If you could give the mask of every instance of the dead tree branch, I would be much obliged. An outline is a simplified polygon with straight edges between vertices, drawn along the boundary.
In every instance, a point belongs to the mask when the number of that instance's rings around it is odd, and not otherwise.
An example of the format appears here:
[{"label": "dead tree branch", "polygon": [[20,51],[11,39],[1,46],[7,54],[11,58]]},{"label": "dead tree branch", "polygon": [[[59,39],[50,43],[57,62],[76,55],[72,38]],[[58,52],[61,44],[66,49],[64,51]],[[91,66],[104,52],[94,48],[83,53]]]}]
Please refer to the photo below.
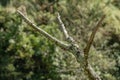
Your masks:
[{"label": "dead tree branch", "polygon": [[68,35],[68,33],[63,22],[62,22],[60,14],[58,12],[58,17],[57,17],[60,24],[63,32],[67,41],[70,42],[72,42],[73,44],[74,40],[74,39]]},{"label": "dead tree branch", "polygon": [[94,70],[92,68],[88,61],[89,51],[93,41],[96,33],[101,24],[105,17],[105,15],[103,15],[100,20],[99,20],[95,26],[95,28],[94,28],[89,40],[88,41],[88,42],[84,50],[84,54],[85,62],[84,61],[85,65],[85,70],[87,71],[87,75],[88,74],[90,79],[93,80],[101,80],[99,76],[97,75],[96,74]]},{"label": "dead tree branch", "polygon": [[26,22],[26,23],[32,27],[34,29],[46,37],[52,41],[57,45],[58,45],[63,48],[66,49],[70,48],[69,47],[69,44],[66,44],[52,36],[48,33],[37,26],[28,19],[20,10],[17,10],[17,11],[20,15]]},{"label": "dead tree branch", "polygon": [[100,20],[99,20],[95,26],[95,28],[94,28],[92,33],[85,48],[84,50],[84,54],[87,56],[88,59],[88,54],[92,43],[96,33],[101,24],[105,17],[105,16],[104,14]]},{"label": "dead tree branch", "polygon": [[91,45],[93,41],[93,39],[98,28],[98,27],[101,23],[103,19],[103,18],[100,20],[93,31],[93,33],[91,35],[90,40],[89,40],[85,49],[85,51],[82,51],[76,43],[75,44],[73,38],[68,35],[67,30],[66,30],[64,25],[60,17],[59,12],[58,15],[58,19],[60,24],[62,28],[62,30],[66,38],[69,43],[70,44],[66,44],[52,36],[48,33],[43,30],[30,21],[20,10],[17,10],[17,14],[18,12],[20,16],[25,20],[28,25],[29,25],[34,29],[43,35],[47,38],[52,41],[57,45],[61,47],[63,49],[65,49],[70,52],[75,56],[77,61],[79,62],[81,66],[87,74],[87,76],[88,76],[90,80],[101,80],[99,76],[99,75],[96,74],[94,70],[88,62],[87,60],[88,58],[88,53]]}]

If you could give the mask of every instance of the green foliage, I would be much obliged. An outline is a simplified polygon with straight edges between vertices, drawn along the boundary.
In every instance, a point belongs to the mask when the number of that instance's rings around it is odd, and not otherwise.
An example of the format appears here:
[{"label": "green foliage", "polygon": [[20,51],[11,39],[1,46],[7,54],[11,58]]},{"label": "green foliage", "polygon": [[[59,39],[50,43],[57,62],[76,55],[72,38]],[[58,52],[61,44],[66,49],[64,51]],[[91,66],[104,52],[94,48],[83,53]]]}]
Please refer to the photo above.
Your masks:
[{"label": "green foliage", "polygon": [[76,61],[75,57],[70,53],[63,50],[58,47],[51,42],[42,35],[30,28],[21,18],[15,11],[15,9],[22,5],[26,7],[26,12],[28,13],[28,17],[34,22],[41,28],[52,35],[61,40],[64,40],[62,32],[60,30],[58,22],[56,19],[56,12],[59,11],[61,15],[61,17],[70,35],[73,36],[78,44],[82,50],[85,46],[87,41],[94,26],[100,17],[104,14],[106,15],[105,21],[104,22],[98,32],[94,40],[94,42],[91,48],[89,58],[90,62],[94,68],[101,77],[104,80],[120,80],[120,38],[119,33],[120,35],[120,9],[119,0],[28,0],[30,1],[24,0],[26,1],[20,0],[18,1],[14,0],[8,1],[10,0],[5,0],[4,2],[0,1],[1,4],[0,9],[0,80],[56,80],[87,80],[87,78],[81,68],[77,68],[79,67],[79,65]]}]

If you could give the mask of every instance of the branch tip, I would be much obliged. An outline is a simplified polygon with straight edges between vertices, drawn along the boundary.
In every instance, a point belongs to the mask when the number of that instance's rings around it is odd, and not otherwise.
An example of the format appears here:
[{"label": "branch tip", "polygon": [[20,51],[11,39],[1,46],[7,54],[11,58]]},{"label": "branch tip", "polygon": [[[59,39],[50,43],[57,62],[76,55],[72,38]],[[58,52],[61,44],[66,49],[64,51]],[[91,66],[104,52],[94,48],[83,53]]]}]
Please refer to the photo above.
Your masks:
[{"label": "branch tip", "polygon": [[58,16],[57,17],[61,27],[64,35],[66,39],[68,42],[72,42],[73,44],[74,40],[74,39],[68,35],[68,33],[62,20],[61,21],[61,17],[59,13],[57,13]]}]

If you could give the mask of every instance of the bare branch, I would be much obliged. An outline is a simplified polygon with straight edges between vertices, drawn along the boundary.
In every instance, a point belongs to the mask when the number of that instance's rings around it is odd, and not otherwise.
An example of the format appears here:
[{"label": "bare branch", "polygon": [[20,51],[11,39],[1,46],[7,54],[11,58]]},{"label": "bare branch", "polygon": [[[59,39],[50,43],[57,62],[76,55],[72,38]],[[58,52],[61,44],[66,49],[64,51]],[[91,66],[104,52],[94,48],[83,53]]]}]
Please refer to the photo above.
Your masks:
[{"label": "bare branch", "polygon": [[100,76],[97,74],[91,66],[89,63],[87,67],[85,65],[85,70],[90,80],[101,80]]},{"label": "bare branch", "polygon": [[68,33],[63,22],[62,22],[60,14],[58,12],[58,17],[57,17],[60,24],[62,28],[62,30],[65,36],[66,40],[73,43],[74,41],[74,39],[68,35]]},{"label": "bare branch", "polygon": [[65,49],[68,49],[69,47],[69,45],[64,43],[61,41],[52,36],[48,33],[43,30],[30,21],[20,10],[17,10],[17,13],[19,13],[21,17],[25,20],[28,25],[29,25],[34,29],[43,35],[47,38],[49,39],[59,46]]},{"label": "bare branch", "polygon": [[105,17],[105,15],[103,15],[99,21],[97,23],[91,35],[89,40],[88,41],[87,45],[84,50],[84,53],[88,58],[88,54],[92,43],[96,33],[101,24]]},{"label": "bare branch", "polygon": [[92,43],[96,33],[98,29],[105,17],[105,15],[103,16],[102,17],[98,22],[95,27],[91,35],[89,40],[88,41],[87,45],[84,50],[84,56],[85,60],[84,64],[84,68],[90,80],[101,80],[99,76],[100,75],[97,75],[91,66],[88,61],[88,55],[90,54],[88,54]]},{"label": "bare branch", "polygon": [[[99,76],[98,76],[90,65],[90,63],[89,65],[87,59],[86,54],[87,56],[91,45],[96,32],[98,28],[98,27],[101,23],[104,18],[104,17],[100,20],[93,31],[93,33],[91,35],[90,40],[89,40],[87,45],[85,49],[87,50],[83,52],[82,52],[77,44],[75,44],[73,39],[69,36],[61,19],[60,20],[60,16],[58,12],[58,19],[60,23],[63,30],[64,34],[66,38],[69,42],[73,42],[70,44],[66,44],[61,41],[60,41],[43,30],[30,21],[20,10],[17,10],[17,11],[20,15],[26,22],[26,23],[32,27],[34,29],[43,35],[47,38],[54,42],[54,43],[62,48],[66,49],[68,51],[72,52],[72,53],[76,58],[76,59],[80,64],[82,67],[82,69],[83,67],[86,73],[87,71],[87,74],[89,78],[89,79],[94,80],[101,80]],[[82,55],[83,54],[85,55]]]},{"label": "bare branch", "polygon": [[67,39],[69,36],[67,31],[65,27],[63,22],[62,21],[60,17],[60,14],[58,12],[58,17],[57,17],[59,21],[62,28],[64,34]]}]

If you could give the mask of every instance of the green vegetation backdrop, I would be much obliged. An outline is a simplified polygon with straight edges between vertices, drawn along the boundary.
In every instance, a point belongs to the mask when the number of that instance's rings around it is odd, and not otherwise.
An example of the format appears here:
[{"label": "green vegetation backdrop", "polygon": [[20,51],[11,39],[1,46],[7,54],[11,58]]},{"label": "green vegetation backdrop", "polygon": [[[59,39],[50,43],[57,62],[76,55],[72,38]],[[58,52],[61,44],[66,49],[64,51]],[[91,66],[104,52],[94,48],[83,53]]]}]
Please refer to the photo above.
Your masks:
[{"label": "green vegetation backdrop", "polygon": [[38,26],[52,35],[61,40],[64,40],[64,37],[56,17],[57,17],[57,12],[59,12],[64,23],[69,33],[76,41],[79,45],[82,50],[85,46],[87,41],[93,29],[95,24],[102,15],[105,13],[106,17],[102,25],[98,31],[93,44],[91,48],[90,53],[89,59],[93,67],[97,72],[103,80],[120,80],[120,0],[0,0],[0,80],[87,80],[87,78],[83,71],[79,68],[78,69],[79,65],[76,60],[74,56],[70,53],[63,50],[44,37],[43,35],[39,34],[27,25],[16,12],[16,9],[22,5],[25,9],[22,11],[28,14],[26,15]]}]

